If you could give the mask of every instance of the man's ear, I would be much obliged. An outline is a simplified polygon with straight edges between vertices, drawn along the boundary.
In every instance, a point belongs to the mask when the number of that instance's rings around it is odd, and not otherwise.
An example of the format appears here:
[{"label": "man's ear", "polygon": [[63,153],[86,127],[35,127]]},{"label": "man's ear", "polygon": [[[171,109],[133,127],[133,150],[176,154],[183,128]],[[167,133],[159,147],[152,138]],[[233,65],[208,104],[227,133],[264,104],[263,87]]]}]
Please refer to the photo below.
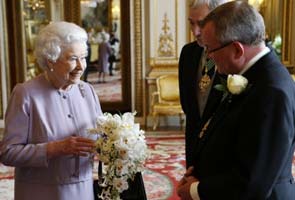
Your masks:
[{"label": "man's ear", "polygon": [[235,48],[235,59],[237,59],[241,58],[244,54],[244,49],[243,45],[239,42],[238,41],[234,41],[233,44]]}]

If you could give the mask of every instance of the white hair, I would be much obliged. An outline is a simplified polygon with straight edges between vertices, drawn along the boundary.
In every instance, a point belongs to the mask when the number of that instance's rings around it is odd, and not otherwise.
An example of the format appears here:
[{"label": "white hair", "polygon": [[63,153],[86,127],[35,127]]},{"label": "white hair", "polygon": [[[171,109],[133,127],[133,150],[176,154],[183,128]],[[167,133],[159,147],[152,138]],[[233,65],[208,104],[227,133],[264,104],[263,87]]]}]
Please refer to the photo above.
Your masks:
[{"label": "white hair", "polygon": [[80,42],[85,43],[85,47],[87,47],[87,34],[85,30],[76,24],[62,21],[58,22],[52,22],[46,26],[41,30],[36,38],[35,45],[34,53],[37,59],[39,66],[43,68],[43,69],[47,67],[47,60],[55,62],[60,56],[62,52],[67,46],[73,42]]},{"label": "white hair", "polygon": [[193,9],[203,5],[207,5],[209,9],[209,10],[213,10],[214,9],[220,5],[224,3],[228,2],[228,0],[191,0],[189,6],[190,8],[194,8]]}]

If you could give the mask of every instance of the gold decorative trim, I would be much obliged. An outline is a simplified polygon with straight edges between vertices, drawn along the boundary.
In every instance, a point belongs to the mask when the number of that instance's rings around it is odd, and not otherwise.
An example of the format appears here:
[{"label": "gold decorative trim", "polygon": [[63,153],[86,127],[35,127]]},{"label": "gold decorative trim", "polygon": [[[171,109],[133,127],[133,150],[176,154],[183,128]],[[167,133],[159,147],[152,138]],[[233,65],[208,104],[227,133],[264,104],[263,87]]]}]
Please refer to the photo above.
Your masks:
[{"label": "gold decorative trim", "polygon": [[284,0],[283,3],[283,13],[282,32],[282,40],[283,38],[282,47],[282,60],[283,64],[287,66],[288,68],[293,69],[290,71],[294,73],[294,63],[292,63],[291,58],[291,40],[292,20],[292,14],[293,4],[293,0]]},{"label": "gold decorative trim", "polygon": [[162,31],[160,35],[158,41],[159,39],[158,53],[159,57],[172,57],[174,54],[175,56],[174,49],[175,49],[174,42],[170,29],[171,29],[169,25],[169,20],[167,17],[167,13],[165,13],[162,21],[163,21]]},{"label": "gold decorative trim", "polygon": [[178,59],[173,58],[173,59],[168,58],[164,58],[160,60],[159,59],[151,58],[150,59],[150,65],[152,68],[156,67],[160,65],[161,65],[165,66],[164,65],[168,66],[169,65],[173,65],[178,66]]},{"label": "gold decorative trim", "polygon": [[141,11],[142,5],[141,1],[135,0],[134,1],[134,33],[135,41],[134,39],[135,49],[135,70],[135,110],[137,111],[137,115],[139,116],[143,116],[144,114],[144,108],[143,99],[144,94],[143,87],[142,75],[143,71],[142,66],[143,68],[142,61],[142,26],[141,28],[142,20],[142,15]]},{"label": "gold decorative trim", "polygon": [[172,74],[178,74],[178,68],[174,66],[168,65],[169,66],[164,65],[166,66],[158,66],[152,70],[149,74],[147,78],[147,80],[154,80],[161,75]]},{"label": "gold decorative trim", "polygon": [[[171,60],[178,60],[178,32],[177,34],[178,26],[178,1],[176,0],[174,0],[174,7],[175,23],[174,30],[170,31],[176,34],[174,36],[174,39],[172,34],[172,38],[174,42],[174,50],[172,54],[166,55],[165,56],[158,51],[157,52],[156,54],[154,59],[155,59],[157,63],[158,61],[162,63]],[[156,11],[155,15],[155,19],[159,19],[158,12],[159,10],[157,6],[158,6],[159,2],[155,0],[154,5],[154,10]],[[159,37],[155,37],[154,42],[155,40],[155,48],[160,47],[161,43],[160,45],[159,42],[160,34]],[[159,27],[157,23],[155,30],[156,35],[158,36],[158,32],[159,34],[158,27]]]}]

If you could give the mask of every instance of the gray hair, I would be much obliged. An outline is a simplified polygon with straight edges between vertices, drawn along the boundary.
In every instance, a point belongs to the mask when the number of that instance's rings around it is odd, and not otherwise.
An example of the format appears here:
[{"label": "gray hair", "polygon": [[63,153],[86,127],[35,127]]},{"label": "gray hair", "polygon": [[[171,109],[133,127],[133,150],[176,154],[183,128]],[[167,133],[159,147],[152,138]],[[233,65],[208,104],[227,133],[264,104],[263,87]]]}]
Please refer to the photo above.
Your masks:
[{"label": "gray hair", "polygon": [[73,42],[80,42],[85,43],[85,49],[87,46],[87,35],[86,31],[76,24],[62,21],[58,22],[53,22],[49,24],[42,29],[41,30],[36,38],[35,43],[35,48],[34,53],[37,59],[39,66],[43,68],[43,69],[47,67],[47,60],[55,62],[59,58],[63,51],[67,46]]},{"label": "gray hair", "polygon": [[244,44],[254,46],[264,42],[265,38],[265,27],[263,18],[258,11],[246,2],[242,1],[231,1],[220,6],[215,9],[205,17],[206,18],[199,23],[200,27],[204,27],[208,22],[212,22],[215,26],[215,32],[216,36],[220,43],[225,44],[234,41],[238,41]]},{"label": "gray hair", "polygon": [[229,0],[191,0],[189,6],[189,7],[193,9],[205,4],[206,5],[208,5],[209,10],[213,10],[214,9],[220,5],[227,2]]}]

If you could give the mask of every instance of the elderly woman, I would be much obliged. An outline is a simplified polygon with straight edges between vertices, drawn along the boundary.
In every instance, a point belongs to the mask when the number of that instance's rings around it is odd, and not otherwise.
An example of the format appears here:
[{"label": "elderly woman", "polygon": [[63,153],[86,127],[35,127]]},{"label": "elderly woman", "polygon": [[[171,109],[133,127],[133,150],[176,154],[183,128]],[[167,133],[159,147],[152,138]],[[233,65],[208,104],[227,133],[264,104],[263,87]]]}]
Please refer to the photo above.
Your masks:
[{"label": "elderly woman", "polygon": [[43,28],[36,39],[35,54],[39,65],[44,69],[44,73],[29,81],[16,85],[12,93],[5,118],[5,134],[0,147],[1,156],[0,161],[9,166],[15,166],[15,199],[30,200],[64,200],[68,199],[77,200],[94,200],[91,159],[94,146],[94,138],[87,133],[87,129],[95,127],[96,117],[102,114],[98,99],[92,86],[80,80],[81,75],[86,67],[87,47],[87,33],[81,28],[73,23],[63,22],[54,22]]},{"label": "elderly woman", "polygon": [[108,61],[110,56],[112,52],[112,49],[110,43],[108,42],[109,38],[109,34],[105,33],[107,32],[102,32],[101,35],[102,42],[99,44],[98,53],[99,56],[98,61],[98,83],[105,83],[105,75],[108,70],[108,66],[109,62]]}]

